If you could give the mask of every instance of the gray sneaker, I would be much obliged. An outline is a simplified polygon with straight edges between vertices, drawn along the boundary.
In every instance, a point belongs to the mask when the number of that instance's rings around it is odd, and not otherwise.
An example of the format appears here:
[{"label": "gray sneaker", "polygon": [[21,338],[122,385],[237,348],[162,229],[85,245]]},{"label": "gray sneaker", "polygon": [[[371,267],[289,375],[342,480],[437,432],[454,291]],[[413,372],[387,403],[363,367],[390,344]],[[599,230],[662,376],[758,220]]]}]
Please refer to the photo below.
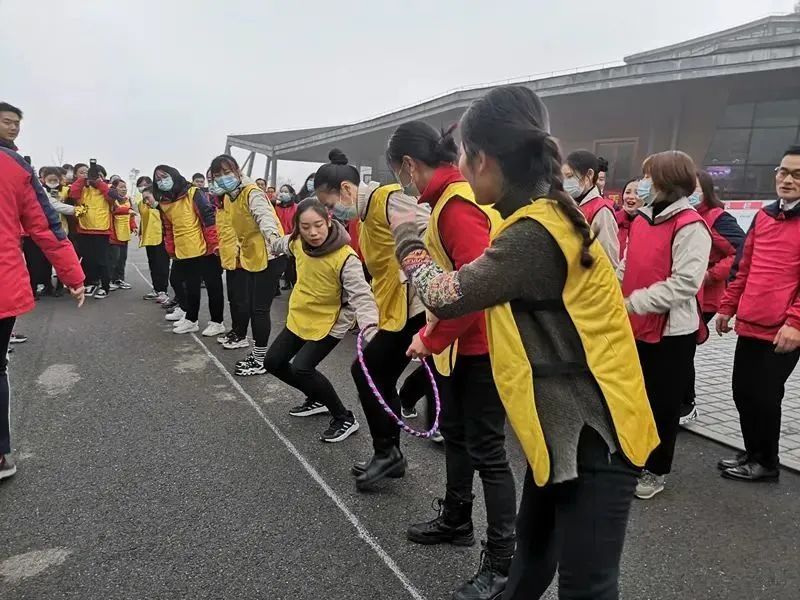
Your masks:
[{"label": "gray sneaker", "polygon": [[664,490],[665,484],[665,476],[659,476],[645,470],[642,473],[637,484],[635,492],[635,496],[640,499],[650,499]]},{"label": "gray sneaker", "polygon": [[17,468],[10,454],[8,455],[0,455],[0,480],[8,478],[12,476],[17,473]]}]

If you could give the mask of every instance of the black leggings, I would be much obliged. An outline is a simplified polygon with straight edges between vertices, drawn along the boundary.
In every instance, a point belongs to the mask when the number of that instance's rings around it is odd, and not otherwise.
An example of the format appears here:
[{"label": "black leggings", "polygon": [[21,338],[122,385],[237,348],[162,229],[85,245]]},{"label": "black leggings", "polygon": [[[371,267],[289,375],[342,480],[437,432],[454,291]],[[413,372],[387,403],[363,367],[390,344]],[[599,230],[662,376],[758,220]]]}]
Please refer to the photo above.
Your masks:
[{"label": "black leggings", "polygon": [[242,269],[225,271],[227,297],[229,305],[229,311],[231,315],[231,329],[238,337],[243,338],[247,335],[249,320],[249,313],[246,295],[247,289],[247,272]]},{"label": "black leggings", "polygon": [[244,279],[244,305],[246,309],[246,317],[250,324],[255,348],[267,348],[271,329],[270,309],[278,287],[281,274],[285,268],[286,256],[280,256],[269,260],[266,269],[258,272],[243,271]]},{"label": "black leggings", "polygon": [[10,437],[10,389],[7,372],[7,353],[11,336],[15,321],[15,317],[0,318],[0,456],[11,452]]},{"label": "black leggings", "polygon": [[170,260],[163,243],[145,247],[147,255],[148,263],[153,289],[157,292],[167,292],[170,267]]},{"label": "black leggings", "polygon": [[35,295],[38,284],[42,284],[47,288],[52,288],[52,268],[44,253],[34,241],[26,235],[23,239],[23,251],[29,276],[30,284],[32,290]]},{"label": "black leggings", "polygon": [[110,276],[109,265],[109,235],[99,234],[91,234],[79,233],[78,239],[83,268],[86,278],[86,285],[96,285],[100,284],[105,291],[109,291]]},{"label": "black leggings", "polygon": [[186,293],[186,286],[185,277],[180,268],[178,259],[172,259],[168,278],[170,286],[173,288],[175,300],[183,311],[187,311],[187,306],[186,302],[187,298]]},{"label": "black leggings", "polygon": [[220,324],[223,320],[224,303],[223,290],[219,260],[214,254],[186,259],[178,259],[174,261],[173,268],[178,270],[178,276],[183,282],[185,286],[185,304],[186,320],[197,323],[201,297],[201,282],[205,282],[209,305],[210,320]]},{"label": "black leggings", "polygon": [[[683,403],[688,409],[695,405],[696,394],[695,389],[695,366],[693,361],[692,365],[689,385],[687,387],[687,391],[685,395]],[[705,323],[708,324],[715,315],[715,312],[703,312],[702,316]]]},{"label": "black leggings", "polygon": [[426,422],[426,429],[432,427],[435,415],[435,408],[431,386],[427,372],[424,366],[420,365],[409,375],[405,379],[399,390],[399,395],[402,407],[406,410],[414,408],[419,400],[424,397],[427,399]]},{"label": "black leggings", "polygon": [[275,338],[267,353],[264,364],[267,371],[285,383],[303,392],[309,400],[322,403],[327,407],[333,418],[342,418],[351,414],[344,406],[330,381],[321,373],[316,368],[338,344],[342,340],[329,336],[317,341],[305,341],[286,328]]},{"label": "black leggings", "polygon": [[[395,414],[399,416],[401,407],[396,387],[398,380],[410,361],[406,353],[414,335],[425,325],[425,314],[420,314],[408,320],[405,327],[399,332],[380,330],[364,349],[364,359],[370,374],[380,393]],[[374,395],[367,382],[358,359],[351,365],[351,371],[373,440],[373,446],[376,451],[385,451],[394,446],[399,446],[400,429],[396,423],[384,410]]]}]

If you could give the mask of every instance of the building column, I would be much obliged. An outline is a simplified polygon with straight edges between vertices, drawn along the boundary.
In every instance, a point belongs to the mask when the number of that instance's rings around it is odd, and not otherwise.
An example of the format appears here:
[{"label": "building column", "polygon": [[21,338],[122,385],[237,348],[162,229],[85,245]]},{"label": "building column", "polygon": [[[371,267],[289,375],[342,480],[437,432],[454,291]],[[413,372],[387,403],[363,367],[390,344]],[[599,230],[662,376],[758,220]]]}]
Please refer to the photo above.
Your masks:
[{"label": "building column", "polygon": [[683,109],[683,97],[680,97],[678,104],[678,108],[676,113],[673,117],[672,124],[672,131],[670,141],[670,150],[678,150],[679,135]]},{"label": "building column", "polygon": [[[268,155],[266,155],[265,170],[264,175],[264,179],[269,182],[270,175],[271,157]],[[274,181],[273,184],[274,186]]]},{"label": "building column", "polygon": [[269,181],[270,179],[271,184],[277,188],[277,156],[274,152],[270,157],[269,164],[270,162],[270,176]]}]

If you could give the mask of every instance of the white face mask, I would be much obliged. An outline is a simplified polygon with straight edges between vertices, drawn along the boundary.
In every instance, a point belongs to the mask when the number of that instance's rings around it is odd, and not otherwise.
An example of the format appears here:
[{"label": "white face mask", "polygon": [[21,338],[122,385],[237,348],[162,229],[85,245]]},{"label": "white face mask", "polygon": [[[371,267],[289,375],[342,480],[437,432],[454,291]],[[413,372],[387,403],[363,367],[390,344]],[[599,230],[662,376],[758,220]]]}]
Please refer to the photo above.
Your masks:
[{"label": "white face mask", "polygon": [[571,176],[564,179],[563,185],[564,191],[568,194],[574,199],[576,199],[581,196],[583,192],[579,179],[575,176]]}]

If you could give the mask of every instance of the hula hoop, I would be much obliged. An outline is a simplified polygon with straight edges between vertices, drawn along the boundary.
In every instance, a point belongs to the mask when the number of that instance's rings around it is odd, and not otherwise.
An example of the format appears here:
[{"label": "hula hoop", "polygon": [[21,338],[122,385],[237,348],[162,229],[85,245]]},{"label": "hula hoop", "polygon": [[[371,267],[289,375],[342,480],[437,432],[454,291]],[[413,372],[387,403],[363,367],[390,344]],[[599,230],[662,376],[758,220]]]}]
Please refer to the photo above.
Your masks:
[{"label": "hula hoop", "polygon": [[432,388],[434,396],[435,412],[433,424],[431,429],[427,431],[419,431],[414,429],[405,423],[402,418],[398,417],[384,399],[373,380],[367,368],[363,352],[364,340],[365,332],[371,328],[377,328],[374,324],[360,331],[357,338],[357,356],[361,369],[372,392],[384,410],[395,422],[400,428],[408,434],[416,437],[428,439],[438,430],[441,405],[439,391],[431,368],[426,360],[422,359],[421,361],[428,375]]}]

